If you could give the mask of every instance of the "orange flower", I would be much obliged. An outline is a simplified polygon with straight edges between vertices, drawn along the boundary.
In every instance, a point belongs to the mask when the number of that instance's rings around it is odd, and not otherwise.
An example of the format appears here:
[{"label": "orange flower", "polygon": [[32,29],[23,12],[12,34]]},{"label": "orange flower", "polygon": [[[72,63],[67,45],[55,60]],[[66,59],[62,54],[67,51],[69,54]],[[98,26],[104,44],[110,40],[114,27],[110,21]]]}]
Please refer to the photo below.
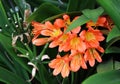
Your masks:
[{"label": "orange flower", "polygon": [[104,39],[103,35],[102,34],[99,30],[90,29],[86,30],[88,31],[84,30],[80,33],[80,37],[85,41],[87,48],[95,48],[99,46],[99,41],[103,41]]},{"label": "orange flower", "polygon": [[48,20],[47,22],[45,22],[46,29],[45,29],[41,31],[41,35],[46,36],[50,36],[50,38],[54,38],[53,39],[57,37],[62,34],[62,32],[60,28],[56,27],[53,25],[52,26],[52,22],[51,24]]},{"label": "orange flower", "polygon": [[71,40],[70,38],[68,49],[80,51],[78,52],[84,52],[86,50],[86,46],[82,39],[75,34],[72,34],[71,36]]},{"label": "orange flower", "polygon": [[53,74],[53,75],[57,76],[55,75],[58,75],[60,72],[63,78],[68,77],[69,73],[70,73],[70,69],[69,64],[70,59],[68,55],[66,55],[62,57],[59,55],[57,55],[57,58],[53,60],[49,63],[49,67],[54,69]]},{"label": "orange flower", "polygon": [[65,26],[65,21],[62,19],[56,19],[54,23],[54,26],[60,28],[66,27]]},{"label": "orange flower", "polygon": [[45,44],[50,41],[49,38],[35,38],[35,36],[32,40],[32,43],[37,46],[40,46]]},{"label": "orange flower", "polygon": [[87,66],[83,56],[83,53],[80,53],[75,51],[73,55],[72,53],[70,56],[71,60],[70,65],[71,71],[74,71],[75,72],[79,70],[81,66],[83,69],[87,69]]},{"label": "orange flower", "polygon": [[102,16],[100,17],[99,17],[96,23],[91,20],[92,21],[87,22],[86,27],[88,28],[94,26],[100,26],[105,27],[106,17]]},{"label": "orange flower", "polygon": [[[70,17],[70,16],[66,14],[64,15],[63,16],[64,22],[66,26],[63,28],[65,28],[64,31],[66,31],[66,30],[71,23],[79,17],[77,15],[71,22]],[[79,33],[79,32],[81,28],[79,25],[78,27],[77,27],[70,31],[73,33],[77,33],[75,34]]]},{"label": "orange flower", "polygon": [[49,46],[51,48],[58,46],[59,46],[59,47],[58,51],[61,52],[62,50],[66,52],[66,51],[70,51],[68,49],[69,43],[68,42],[70,39],[70,33],[66,33],[68,34],[63,34],[58,38],[51,42]]},{"label": "orange flower", "polygon": [[[89,48],[91,49],[87,49],[84,56],[85,61],[88,61],[91,67],[93,67],[95,64],[95,58],[98,62],[102,62],[101,56],[99,54],[96,50],[95,48]],[[99,47],[98,48],[99,51],[104,52],[103,48]],[[99,49],[100,49],[101,50],[99,50]]]},{"label": "orange flower", "polygon": [[109,30],[111,30],[113,26],[114,23],[113,22],[109,16],[105,15],[106,16],[100,16],[97,21],[96,23],[91,20],[92,21],[87,22],[86,27],[89,28],[93,26],[96,27],[96,26],[100,26],[108,29]]},{"label": "orange flower", "polygon": [[[33,37],[32,42],[33,42],[33,44],[35,44],[35,45],[40,46],[40,45],[44,45],[46,43],[53,40],[53,39],[57,38],[58,36],[62,34],[62,32],[60,28],[56,27],[50,23],[49,21],[45,22],[44,27],[40,30],[40,32],[37,34],[37,32],[34,32],[35,33],[35,36]],[[48,36],[44,38],[37,38],[39,35]],[[35,31],[37,29],[36,26],[35,29],[33,29]],[[38,35],[36,36],[36,35]]]},{"label": "orange flower", "polygon": [[32,33],[34,36],[35,37],[37,38],[40,34],[42,29],[43,30],[45,27],[45,25],[38,22],[33,21],[32,24],[33,28],[34,27],[32,31]]}]

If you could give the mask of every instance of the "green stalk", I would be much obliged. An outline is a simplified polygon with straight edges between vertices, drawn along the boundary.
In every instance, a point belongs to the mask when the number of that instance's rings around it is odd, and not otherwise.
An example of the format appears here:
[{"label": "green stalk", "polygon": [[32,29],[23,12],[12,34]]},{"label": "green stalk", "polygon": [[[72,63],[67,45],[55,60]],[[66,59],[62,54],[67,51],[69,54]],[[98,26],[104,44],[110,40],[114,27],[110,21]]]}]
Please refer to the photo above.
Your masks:
[{"label": "green stalk", "polygon": [[49,44],[50,43],[46,43],[46,44],[43,49],[42,52],[38,55],[37,60],[37,61],[41,60],[41,59],[47,48]]},{"label": "green stalk", "polygon": [[74,84],[74,72],[71,72],[71,84]]}]

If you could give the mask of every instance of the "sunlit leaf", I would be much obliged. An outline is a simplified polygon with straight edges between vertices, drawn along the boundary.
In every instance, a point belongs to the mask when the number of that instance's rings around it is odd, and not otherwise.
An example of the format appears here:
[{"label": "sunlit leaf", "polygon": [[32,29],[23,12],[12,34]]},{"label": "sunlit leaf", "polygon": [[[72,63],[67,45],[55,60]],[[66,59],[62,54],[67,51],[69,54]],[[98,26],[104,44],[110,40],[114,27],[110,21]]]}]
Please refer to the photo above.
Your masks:
[{"label": "sunlit leaf", "polygon": [[98,18],[104,11],[102,7],[100,7],[96,9],[86,9],[82,11],[83,14],[91,20],[95,22],[96,22]]},{"label": "sunlit leaf", "polygon": [[75,28],[84,24],[90,20],[89,18],[84,15],[81,15],[77,20],[73,21],[66,31],[67,32],[68,32]]}]

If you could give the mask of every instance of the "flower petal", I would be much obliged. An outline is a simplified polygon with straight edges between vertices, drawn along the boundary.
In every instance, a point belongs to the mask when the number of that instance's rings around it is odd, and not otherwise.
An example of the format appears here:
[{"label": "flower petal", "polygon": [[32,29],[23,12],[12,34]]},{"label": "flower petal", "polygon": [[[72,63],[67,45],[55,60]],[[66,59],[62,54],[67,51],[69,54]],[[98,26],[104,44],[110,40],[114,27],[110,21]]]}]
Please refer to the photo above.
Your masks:
[{"label": "flower petal", "polygon": [[94,56],[95,58],[98,62],[102,62],[102,60],[99,54],[96,50],[93,50]]},{"label": "flower petal", "polygon": [[65,26],[65,24],[64,20],[60,19],[56,19],[54,23],[55,27],[61,28]]},{"label": "flower petal", "polygon": [[75,33],[76,34],[80,32],[81,28],[79,25],[78,27],[77,27],[71,31],[73,32],[71,33]]},{"label": "flower petal", "polygon": [[60,62],[54,70],[53,72],[53,76],[54,74],[55,76],[59,74],[63,68],[64,64],[63,62]]},{"label": "flower petal", "polygon": [[69,68],[69,64],[67,63],[63,66],[63,70],[62,68],[61,74],[63,78],[68,77],[70,72]]},{"label": "flower petal", "polygon": [[39,46],[43,45],[48,42],[48,38],[36,38],[38,39],[33,39],[32,42],[34,45]]},{"label": "flower petal", "polygon": [[41,35],[48,36],[52,36],[52,32],[54,31],[48,30],[42,30],[41,33]]}]

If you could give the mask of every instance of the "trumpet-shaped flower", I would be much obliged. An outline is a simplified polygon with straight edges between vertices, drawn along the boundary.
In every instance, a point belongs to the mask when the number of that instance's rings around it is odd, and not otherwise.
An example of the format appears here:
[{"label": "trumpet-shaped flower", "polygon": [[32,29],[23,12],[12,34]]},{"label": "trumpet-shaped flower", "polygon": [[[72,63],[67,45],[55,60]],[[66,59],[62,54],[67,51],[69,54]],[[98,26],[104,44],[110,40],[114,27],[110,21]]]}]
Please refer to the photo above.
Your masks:
[{"label": "trumpet-shaped flower", "polygon": [[72,33],[71,38],[71,40],[70,38],[68,49],[80,51],[78,52],[84,52],[86,50],[86,46],[82,39],[75,34],[73,35]]},{"label": "trumpet-shaped flower", "polygon": [[87,21],[86,27],[89,28],[93,26],[97,27],[95,26],[99,26],[109,29],[107,30],[111,30],[113,26],[112,27],[113,22],[109,16],[100,16],[97,21],[98,22],[93,22],[92,20],[88,22]]},{"label": "trumpet-shaped flower", "polygon": [[69,65],[70,59],[68,55],[66,55],[62,57],[59,55],[57,55],[57,58],[52,60],[49,64],[49,67],[54,69],[53,74],[53,75],[57,76],[55,75],[58,75],[60,72],[63,78],[68,77],[69,73],[70,73],[70,69]]},{"label": "trumpet-shaped flower", "polygon": [[92,26],[100,26],[104,27],[105,25],[106,19],[107,18],[102,16],[98,18],[97,22],[93,22],[92,20],[88,22],[87,21],[86,27],[88,27],[88,28]]},{"label": "trumpet-shaped flower", "polygon": [[62,50],[66,52],[67,50],[68,52],[68,47],[69,43],[68,42],[70,39],[70,34],[68,32],[67,34],[63,34],[58,38],[51,42],[49,46],[51,48],[58,46],[59,46],[59,47],[58,51],[61,52]]},{"label": "trumpet-shaped flower", "polygon": [[32,24],[33,28],[34,27],[32,31],[32,34],[35,34],[33,35],[38,37],[39,34],[40,36],[41,30],[43,30],[45,27],[45,25],[38,22],[33,21]]},{"label": "trumpet-shaped flower", "polygon": [[74,53],[70,55],[71,60],[70,65],[71,71],[74,71],[75,72],[79,70],[81,66],[83,69],[87,69],[87,67],[86,63],[84,59],[83,53],[80,53],[75,51]]},{"label": "trumpet-shaped flower", "polygon": [[[32,39],[33,44],[37,45],[38,46],[42,45],[50,41],[51,41],[56,38],[60,35],[62,34],[62,32],[60,28],[56,27],[53,25],[48,21],[49,22],[45,22],[44,29],[41,29],[39,34],[35,34],[37,33],[35,32],[34,31],[35,35],[38,35],[33,37],[35,38]],[[40,38],[36,38],[40,35],[46,36],[48,37],[42,38],[44,37]],[[36,28],[36,27],[35,26],[35,28]],[[35,30],[35,29],[34,28],[34,30]]]},{"label": "trumpet-shaped flower", "polygon": [[100,31],[100,30],[89,29],[87,30],[88,31],[84,30],[80,33],[80,37],[85,41],[87,48],[95,48],[99,46],[99,41],[103,41],[104,39],[104,38],[101,32]]},{"label": "trumpet-shaped flower", "polygon": [[102,61],[101,57],[97,51],[98,50],[103,53],[104,51],[104,49],[100,47],[99,46],[97,50],[94,48],[87,49],[84,56],[85,61],[88,61],[91,67],[93,67],[95,64],[95,58],[98,62],[102,62]]}]

